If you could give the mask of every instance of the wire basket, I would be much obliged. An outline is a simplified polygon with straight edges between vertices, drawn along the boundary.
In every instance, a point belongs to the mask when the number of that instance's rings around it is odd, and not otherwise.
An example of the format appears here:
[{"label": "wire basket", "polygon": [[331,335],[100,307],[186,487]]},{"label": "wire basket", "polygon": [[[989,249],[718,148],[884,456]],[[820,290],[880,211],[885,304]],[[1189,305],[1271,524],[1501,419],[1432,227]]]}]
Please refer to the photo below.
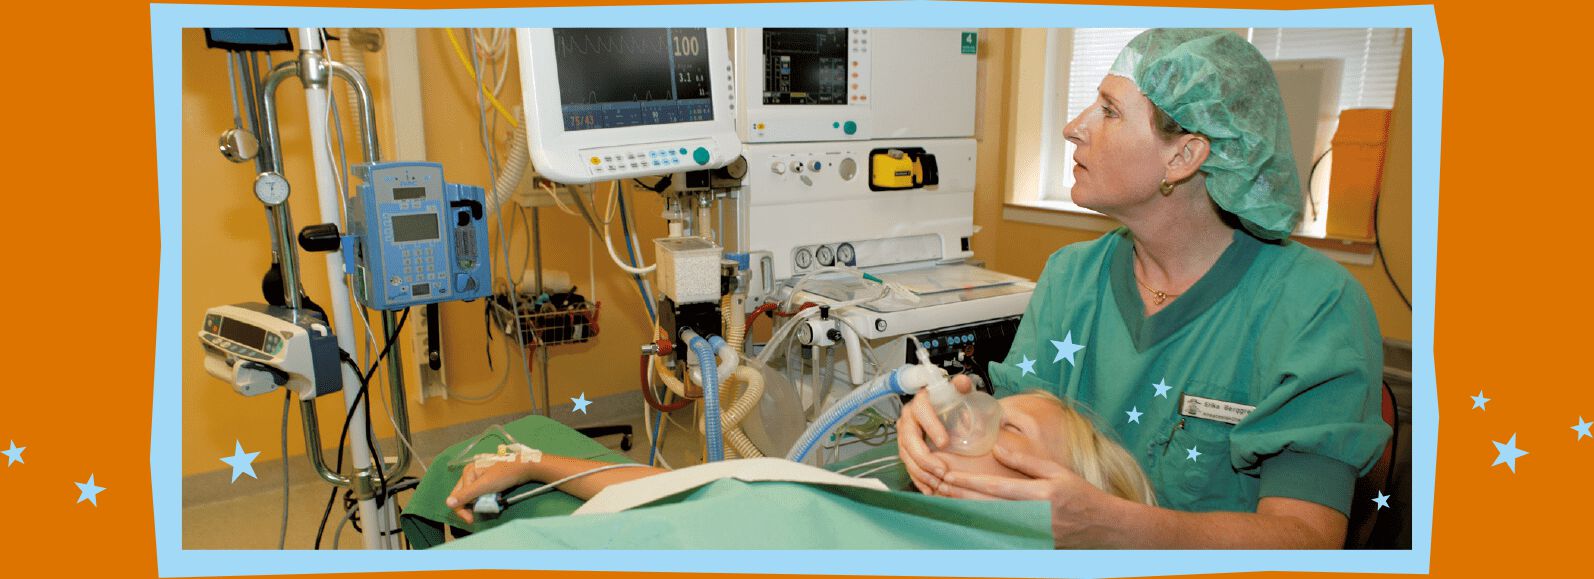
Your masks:
[{"label": "wire basket", "polygon": [[587,342],[599,334],[598,322],[601,302],[591,302],[583,300],[560,304],[545,302],[539,305],[536,297],[524,294],[517,295],[518,312],[514,311],[507,295],[495,294],[491,303],[492,316],[496,327],[512,338],[517,327],[526,346],[547,346]]}]

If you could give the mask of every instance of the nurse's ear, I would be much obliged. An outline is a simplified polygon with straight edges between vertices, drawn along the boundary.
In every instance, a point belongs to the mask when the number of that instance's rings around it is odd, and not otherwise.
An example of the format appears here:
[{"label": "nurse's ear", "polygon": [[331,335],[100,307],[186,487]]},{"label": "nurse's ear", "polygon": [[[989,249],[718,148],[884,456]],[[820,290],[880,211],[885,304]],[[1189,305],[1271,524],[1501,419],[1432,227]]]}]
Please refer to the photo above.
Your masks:
[{"label": "nurse's ear", "polygon": [[1171,138],[1164,149],[1170,153],[1166,169],[1165,182],[1172,184],[1182,183],[1195,175],[1207,159],[1211,151],[1208,139],[1203,135],[1192,133],[1184,133]]}]

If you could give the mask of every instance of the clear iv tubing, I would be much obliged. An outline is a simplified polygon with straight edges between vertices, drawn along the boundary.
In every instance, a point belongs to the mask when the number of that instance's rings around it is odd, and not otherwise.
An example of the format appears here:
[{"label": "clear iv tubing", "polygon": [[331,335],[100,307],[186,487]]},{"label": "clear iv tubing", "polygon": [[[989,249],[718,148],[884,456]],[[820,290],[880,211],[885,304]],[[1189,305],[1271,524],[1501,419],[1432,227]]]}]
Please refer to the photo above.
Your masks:
[{"label": "clear iv tubing", "polygon": [[[776,330],[757,357],[758,362],[767,364],[775,351],[793,332],[795,328],[808,319],[819,314],[820,308],[807,308],[792,316],[788,322]],[[830,311],[835,312],[845,308],[872,302],[887,297],[891,292],[890,287],[882,285],[880,293],[862,298],[837,303],[829,305]],[[799,281],[796,287],[800,288],[804,282]],[[793,297],[798,290],[793,288]]]},{"label": "clear iv tubing", "polygon": [[692,351],[696,355],[703,385],[705,421],[705,434],[707,449],[707,461],[716,462],[724,460],[724,451],[719,399],[718,377],[713,348],[708,341],[689,329],[682,334]]},{"label": "clear iv tubing", "polygon": [[917,366],[913,364],[907,364],[873,380],[849,394],[821,415],[794,445],[787,458],[796,462],[802,462],[815,445],[838,426],[882,398],[893,395],[906,395],[910,392],[903,387],[902,380],[903,374]]}]

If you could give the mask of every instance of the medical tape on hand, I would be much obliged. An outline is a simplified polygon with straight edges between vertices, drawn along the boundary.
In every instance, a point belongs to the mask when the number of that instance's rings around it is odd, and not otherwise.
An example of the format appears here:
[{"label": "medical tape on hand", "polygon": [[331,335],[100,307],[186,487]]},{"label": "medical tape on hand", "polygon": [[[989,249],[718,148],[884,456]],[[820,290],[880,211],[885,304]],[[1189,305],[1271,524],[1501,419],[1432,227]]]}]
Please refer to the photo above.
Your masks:
[{"label": "medical tape on hand", "polygon": [[499,444],[496,453],[482,453],[473,458],[473,465],[478,469],[484,469],[498,463],[539,463],[542,457],[542,452],[537,449],[531,448],[519,443],[512,444]]}]

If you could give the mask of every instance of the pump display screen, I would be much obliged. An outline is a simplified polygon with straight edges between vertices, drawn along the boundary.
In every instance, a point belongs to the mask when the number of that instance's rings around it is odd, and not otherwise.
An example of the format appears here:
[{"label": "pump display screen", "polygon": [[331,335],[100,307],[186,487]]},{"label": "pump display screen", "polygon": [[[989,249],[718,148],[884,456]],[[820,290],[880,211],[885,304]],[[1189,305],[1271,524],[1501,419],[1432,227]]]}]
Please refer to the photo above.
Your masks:
[{"label": "pump display screen", "polygon": [[392,190],[392,195],[394,200],[409,200],[425,198],[427,189],[424,187],[397,187]]},{"label": "pump display screen", "polygon": [[393,242],[397,243],[434,240],[439,238],[439,224],[437,215],[429,213],[421,214],[396,215],[391,218],[393,237]]},{"label": "pump display screen", "polygon": [[266,330],[237,320],[223,318],[219,331],[220,336],[231,341],[256,350],[265,351]]},{"label": "pump display screen", "polygon": [[848,31],[844,28],[764,28],[763,35],[765,65],[763,101],[766,105],[843,105],[848,103],[847,70]]},{"label": "pump display screen", "polygon": [[564,128],[569,131],[708,121],[714,119],[706,28],[557,28],[552,30]]}]

